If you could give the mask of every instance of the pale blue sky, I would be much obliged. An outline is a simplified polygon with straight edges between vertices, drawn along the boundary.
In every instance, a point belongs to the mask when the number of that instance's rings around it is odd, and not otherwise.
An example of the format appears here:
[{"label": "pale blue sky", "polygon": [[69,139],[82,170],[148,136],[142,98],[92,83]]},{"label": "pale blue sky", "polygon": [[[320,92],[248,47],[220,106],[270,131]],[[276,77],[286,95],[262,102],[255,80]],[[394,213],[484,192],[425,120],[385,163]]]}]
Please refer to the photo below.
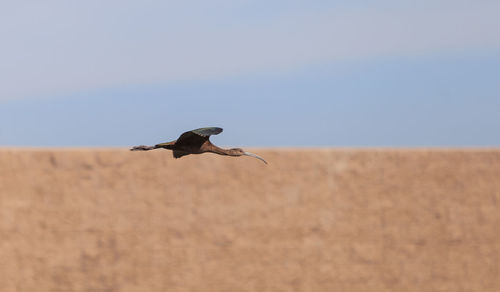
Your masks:
[{"label": "pale blue sky", "polygon": [[50,1],[14,1],[0,4],[0,81],[0,146],[124,146],[155,143],[175,139],[182,131],[205,126],[222,126],[226,131],[212,140],[220,145],[265,146],[500,146],[500,30],[500,2],[496,1],[318,1],[218,1],[209,1]]}]

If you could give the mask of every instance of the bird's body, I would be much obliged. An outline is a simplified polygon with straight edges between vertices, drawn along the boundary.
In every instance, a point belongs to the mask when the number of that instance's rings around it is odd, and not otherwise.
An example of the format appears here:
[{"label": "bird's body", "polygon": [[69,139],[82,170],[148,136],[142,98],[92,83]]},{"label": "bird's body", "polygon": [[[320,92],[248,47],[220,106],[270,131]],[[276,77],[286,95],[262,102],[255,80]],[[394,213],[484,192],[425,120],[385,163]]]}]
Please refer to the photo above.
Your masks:
[{"label": "bird's body", "polygon": [[136,146],[131,149],[133,151],[147,151],[162,148],[172,150],[174,158],[179,158],[186,155],[192,154],[213,153],[221,155],[236,156],[240,156],[244,155],[257,158],[268,164],[265,160],[255,154],[244,151],[240,148],[224,149],[212,144],[208,138],[212,135],[216,135],[222,132],[223,128],[213,127],[206,128],[201,128],[185,132],[176,140],[169,142],[161,143],[154,146]]}]

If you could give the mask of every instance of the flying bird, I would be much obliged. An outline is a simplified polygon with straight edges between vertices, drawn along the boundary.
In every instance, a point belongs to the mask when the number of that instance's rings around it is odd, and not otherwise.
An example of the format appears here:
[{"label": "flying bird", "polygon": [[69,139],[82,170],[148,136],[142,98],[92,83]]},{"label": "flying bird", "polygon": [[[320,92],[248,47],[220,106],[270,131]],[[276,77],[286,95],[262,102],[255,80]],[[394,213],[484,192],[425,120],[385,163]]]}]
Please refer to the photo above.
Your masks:
[{"label": "flying bird", "polygon": [[172,150],[174,158],[179,158],[186,155],[193,154],[201,154],[207,152],[223,155],[234,156],[250,156],[261,160],[267,164],[267,162],[262,158],[253,153],[247,152],[240,148],[223,149],[211,143],[209,139],[211,135],[216,135],[221,133],[224,129],[217,127],[208,127],[187,131],[180,135],[178,139],[170,142],[161,143],[153,146],[146,146],[144,145],[136,146],[130,149],[132,151],[147,151],[162,148]]}]

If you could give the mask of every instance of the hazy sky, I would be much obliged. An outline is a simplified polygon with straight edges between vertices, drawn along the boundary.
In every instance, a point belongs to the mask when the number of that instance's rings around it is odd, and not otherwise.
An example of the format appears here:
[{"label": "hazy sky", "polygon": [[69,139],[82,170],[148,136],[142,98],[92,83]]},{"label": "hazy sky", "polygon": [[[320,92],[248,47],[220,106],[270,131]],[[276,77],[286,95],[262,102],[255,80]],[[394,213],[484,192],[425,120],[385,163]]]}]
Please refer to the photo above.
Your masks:
[{"label": "hazy sky", "polygon": [[151,1],[4,1],[0,2],[0,146],[123,146],[154,143],[175,139],[182,131],[205,126],[222,126],[226,131],[212,140],[222,145],[275,146],[500,146],[500,1],[424,0],[420,1]]}]

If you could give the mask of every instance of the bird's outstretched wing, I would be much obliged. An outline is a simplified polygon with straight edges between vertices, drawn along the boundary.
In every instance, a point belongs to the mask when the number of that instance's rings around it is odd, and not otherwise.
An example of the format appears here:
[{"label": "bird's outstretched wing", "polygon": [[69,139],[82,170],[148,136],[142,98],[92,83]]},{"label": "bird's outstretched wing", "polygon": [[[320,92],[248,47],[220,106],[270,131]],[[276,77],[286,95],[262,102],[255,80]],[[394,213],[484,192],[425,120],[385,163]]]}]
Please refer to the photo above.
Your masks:
[{"label": "bird's outstretched wing", "polygon": [[185,133],[187,133],[191,132],[198,135],[206,137],[208,136],[220,134],[223,130],[222,128],[218,127],[208,127],[204,128],[199,128]]},{"label": "bird's outstretched wing", "polygon": [[224,129],[217,127],[208,127],[206,128],[201,128],[185,132],[185,133],[181,134],[179,138],[177,139],[175,144],[178,146],[190,146],[197,147],[201,146],[204,142],[208,140],[211,135],[216,135],[221,133]]}]

